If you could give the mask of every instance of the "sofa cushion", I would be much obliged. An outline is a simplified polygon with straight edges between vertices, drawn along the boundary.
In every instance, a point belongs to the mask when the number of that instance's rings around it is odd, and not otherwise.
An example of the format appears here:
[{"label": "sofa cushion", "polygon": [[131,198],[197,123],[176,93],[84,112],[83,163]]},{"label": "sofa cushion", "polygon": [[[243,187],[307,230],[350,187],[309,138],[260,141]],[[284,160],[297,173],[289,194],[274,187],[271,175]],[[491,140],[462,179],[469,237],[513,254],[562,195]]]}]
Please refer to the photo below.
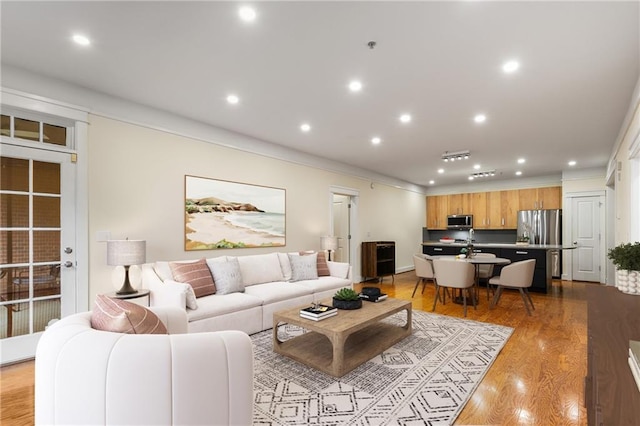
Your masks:
[{"label": "sofa cushion", "polygon": [[289,255],[289,260],[291,264],[292,276],[290,281],[294,282],[302,280],[314,279],[318,278],[317,269],[317,253],[307,255],[303,256]]},{"label": "sofa cushion", "polygon": [[259,284],[245,288],[245,293],[249,295],[254,296],[262,300],[264,306],[265,305],[306,295],[310,295],[313,291],[311,287],[298,285],[298,283],[291,283],[282,281],[284,282],[276,282]]},{"label": "sofa cushion", "polygon": [[334,277],[319,277],[318,279],[312,280],[306,280],[295,282],[299,285],[309,289],[314,293],[335,289],[336,291],[341,288],[347,287],[352,288],[352,282],[347,279],[338,278]]},{"label": "sofa cushion", "polygon": [[317,253],[317,276],[330,276],[330,272],[328,267],[325,253],[321,251],[320,252],[310,251],[301,251],[299,255],[307,255]]},{"label": "sofa cushion", "polygon": [[196,296],[192,286],[187,283],[182,283],[172,280],[174,279],[169,279],[164,281],[164,285],[177,286],[175,287],[182,286],[183,290],[185,294],[186,307],[189,309],[196,309],[198,308]]},{"label": "sofa cushion", "polygon": [[291,280],[291,266],[288,255],[287,253],[277,253],[280,264],[282,270],[283,278],[286,282]]},{"label": "sofa cushion", "polygon": [[170,262],[169,264],[175,281],[190,284],[194,291],[196,298],[216,293],[216,287],[210,270],[205,259],[203,258],[193,262],[186,263],[182,262]]},{"label": "sofa cushion", "polygon": [[216,294],[199,299],[199,308],[194,311],[187,311],[187,317],[190,322],[227,314],[261,306],[263,301],[257,297],[243,293],[231,293],[233,294],[222,295]]},{"label": "sofa cushion", "polygon": [[125,300],[115,299],[102,295],[98,295],[90,318],[91,327],[98,330],[121,333],[132,334],[167,334],[167,329],[158,316],[148,309],[140,305]]},{"label": "sofa cushion", "polygon": [[256,284],[279,281],[283,281],[284,277],[277,252],[268,254],[241,256],[237,257],[239,263],[244,286],[248,286]]},{"label": "sofa cushion", "polygon": [[349,274],[350,265],[347,263],[328,261],[327,264],[330,270],[331,276],[341,278],[347,279]]},{"label": "sofa cushion", "polygon": [[239,263],[237,258],[229,258],[229,260],[225,262],[217,262],[210,265],[212,267],[211,271],[213,274],[214,279],[217,285],[217,294],[224,295],[236,292],[240,292],[244,291],[244,287]]}]

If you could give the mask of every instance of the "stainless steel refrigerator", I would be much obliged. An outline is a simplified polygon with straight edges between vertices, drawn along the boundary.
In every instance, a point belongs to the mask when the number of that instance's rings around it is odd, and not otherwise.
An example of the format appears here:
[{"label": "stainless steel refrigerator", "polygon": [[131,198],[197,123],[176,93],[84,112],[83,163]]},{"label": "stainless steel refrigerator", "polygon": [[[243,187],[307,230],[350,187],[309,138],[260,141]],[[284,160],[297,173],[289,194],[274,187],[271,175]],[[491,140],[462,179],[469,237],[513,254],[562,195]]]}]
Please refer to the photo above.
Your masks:
[{"label": "stainless steel refrigerator", "polygon": [[[529,242],[533,244],[558,245],[562,244],[562,209],[554,209],[552,210],[522,210],[518,212],[518,224],[517,233],[518,237],[528,235],[530,239]],[[561,274],[560,250],[552,250],[551,254],[552,276],[558,278]]]}]

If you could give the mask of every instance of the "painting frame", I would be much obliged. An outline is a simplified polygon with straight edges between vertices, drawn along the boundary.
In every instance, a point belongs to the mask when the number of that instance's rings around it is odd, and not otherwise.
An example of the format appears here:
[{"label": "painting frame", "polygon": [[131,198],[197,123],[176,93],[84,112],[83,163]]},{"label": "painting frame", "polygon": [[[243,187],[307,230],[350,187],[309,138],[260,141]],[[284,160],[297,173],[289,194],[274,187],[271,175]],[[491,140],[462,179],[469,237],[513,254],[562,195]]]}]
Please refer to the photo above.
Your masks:
[{"label": "painting frame", "polygon": [[269,247],[286,247],[286,189],[192,175],[184,175],[184,251]]}]

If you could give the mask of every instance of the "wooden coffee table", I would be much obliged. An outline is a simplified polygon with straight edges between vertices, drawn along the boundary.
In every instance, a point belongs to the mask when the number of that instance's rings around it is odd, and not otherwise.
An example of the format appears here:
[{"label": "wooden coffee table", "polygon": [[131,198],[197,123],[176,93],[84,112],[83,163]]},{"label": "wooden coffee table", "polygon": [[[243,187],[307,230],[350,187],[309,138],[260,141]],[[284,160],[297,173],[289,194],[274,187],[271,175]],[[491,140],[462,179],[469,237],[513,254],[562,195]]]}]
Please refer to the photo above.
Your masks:
[{"label": "wooden coffee table", "polygon": [[[363,307],[355,310],[339,310],[337,315],[320,321],[314,321],[300,317],[299,312],[305,306],[273,313],[273,331],[274,351],[335,377],[340,377],[372,358],[411,334],[412,330],[412,315],[411,302],[389,298],[383,301],[375,303],[363,301]],[[278,325],[286,323],[296,325],[310,331],[282,342],[278,337]],[[379,321],[403,310],[406,311],[406,324],[401,327]],[[332,301],[323,301],[324,304],[330,305]]]}]

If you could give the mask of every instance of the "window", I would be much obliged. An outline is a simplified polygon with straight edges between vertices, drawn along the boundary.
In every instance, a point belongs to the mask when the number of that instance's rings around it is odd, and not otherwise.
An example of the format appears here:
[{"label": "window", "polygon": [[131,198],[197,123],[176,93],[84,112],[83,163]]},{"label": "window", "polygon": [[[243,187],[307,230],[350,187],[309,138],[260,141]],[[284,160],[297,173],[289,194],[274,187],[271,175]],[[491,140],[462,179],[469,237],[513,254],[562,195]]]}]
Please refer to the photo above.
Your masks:
[{"label": "window", "polygon": [[29,117],[28,114],[18,112],[13,115],[2,115],[0,121],[0,135],[18,140],[25,140],[43,144],[56,145],[61,147],[72,148],[71,144],[72,138],[71,138],[73,127],[57,120],[45,118]]}]

